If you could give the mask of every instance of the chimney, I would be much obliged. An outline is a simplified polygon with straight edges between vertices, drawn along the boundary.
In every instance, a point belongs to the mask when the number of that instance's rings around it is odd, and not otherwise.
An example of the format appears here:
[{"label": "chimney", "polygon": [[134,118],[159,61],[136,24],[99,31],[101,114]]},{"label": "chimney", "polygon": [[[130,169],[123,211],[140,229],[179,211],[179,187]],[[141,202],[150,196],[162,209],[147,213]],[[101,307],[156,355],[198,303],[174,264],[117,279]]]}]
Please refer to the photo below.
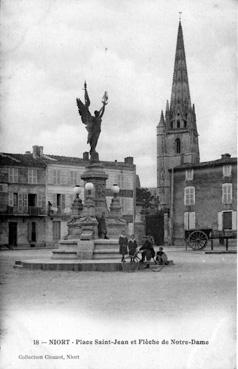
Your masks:
[{"label": "chimney", "polygon": [[83,155],[83,160],[88,161],[89,159],[89,153],[88,152],[84,152]]},{"label": "chimney", "polygon": [[226,153],[221,155],[221,159],[224,159],[222,160],[227,159],[231,158],[231,155],[229,153]]},{"label": "chimney", "polygon": [[124,158],[124,162],[127,164],[133,165],[133,160],[134,158],[129,156],[129,157]]},{"label": "chimney", "polygon": [[42,155],[43,157],[43,146],[34,145],[32,148],[33,148],[33,158],[36,159],[41,157]]}]

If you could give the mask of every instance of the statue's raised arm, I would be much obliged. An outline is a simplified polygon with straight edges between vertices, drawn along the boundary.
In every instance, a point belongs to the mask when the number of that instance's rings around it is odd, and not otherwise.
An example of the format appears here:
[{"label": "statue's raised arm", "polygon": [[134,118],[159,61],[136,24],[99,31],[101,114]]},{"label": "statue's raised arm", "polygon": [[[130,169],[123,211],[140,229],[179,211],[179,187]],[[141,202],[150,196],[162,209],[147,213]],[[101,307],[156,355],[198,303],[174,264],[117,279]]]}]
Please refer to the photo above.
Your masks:
[{"label": "statue's raised arm", "polygon": [[108,101],[108,97],[107,92],[105,92],[102,101],[103,106],[102,107],[99,111],[95,111],[93,117],[91,114],[89,110],[90,102],[89,96],[87,90],[87,85],[85,81],[84,85],[84,89],[85,93],[84,96],[85,100],[85,104],[78,98],[76,98],[79,113],[81,117],[82,123],[86,124],[86,128],[88,132],[88,137],[87,141],[90,145],[90,151],[91,159],[96,160],[98,160],[98,155],[95,149],[96,149],[97,144],[98,140],[101,130],[101,125],[102,117],[105,111],[105,106],[107,105]]}]

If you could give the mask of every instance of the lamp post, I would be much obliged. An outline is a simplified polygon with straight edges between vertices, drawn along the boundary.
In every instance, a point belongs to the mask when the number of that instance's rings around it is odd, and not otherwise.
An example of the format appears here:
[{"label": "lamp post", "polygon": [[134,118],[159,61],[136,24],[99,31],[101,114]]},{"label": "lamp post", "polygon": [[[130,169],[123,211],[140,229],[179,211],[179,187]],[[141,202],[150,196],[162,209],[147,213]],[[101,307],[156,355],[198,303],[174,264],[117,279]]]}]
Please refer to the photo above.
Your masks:
[{"label": "lamp post", "polygon": [[79,217],[83,209],[83,206],[82,201],[79,196],[79,195],[81,192],[81,188],[77,185],[76,185],[73,190],[75,194],[75,197],[71,207],[72,211],[72,215],[75,217]]},{"label": "lamp post", "polygon": [[111,189],[113,193],[114,198],[116,198],[118,195],[120,191],[120,189],[118,185],[117,184],[113,184],[113,187],[112,185]]},{"label": "lamp post", "polygon": [[86,196],[87,197],[91,197],[92,193],[92,192],[94,189],[94,184],[90,182],[88,182],[85,184]]},{"label": "lamp post", "polygon": [[112,194],[113,192],[113,197],[111,201],[110,208],[110,215],[114,217],[119,218],[121,215],[121,208],[120,201],[118,197],[120,190],[119,186],[117,184],[113,184],[113,186],[111,188]]},{"label": "lamp post", "polygon": [[94,191],[94,184],[90,182],[87,182],[85,185],[85,205],[87,216],[94,217],[95,217],[95,208]]}]

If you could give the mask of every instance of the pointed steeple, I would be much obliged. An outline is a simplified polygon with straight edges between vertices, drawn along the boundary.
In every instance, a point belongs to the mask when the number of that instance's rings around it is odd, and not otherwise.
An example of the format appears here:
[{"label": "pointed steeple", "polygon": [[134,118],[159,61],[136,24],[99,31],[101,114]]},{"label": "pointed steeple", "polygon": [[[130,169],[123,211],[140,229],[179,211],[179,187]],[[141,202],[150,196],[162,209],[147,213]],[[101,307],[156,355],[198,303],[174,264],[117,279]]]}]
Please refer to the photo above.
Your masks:
[{"label": "pointed steeple", "polygon": [[181,21],[179,21],[176,50],[175,57],[174,69],[171,98],[170,108],[175,114],[179,108],[180,111],[191,107],[191,102],[190,97],[188,77],[187,71],[185,51]]},{"label": "pointed steeple", "polygon": [[164,126],[165,124],[164,116],[163,111],[162,109],[161,111],[161,115],[160,119],[159,126]]},{"label": "pointed steeple", "polygon": [[166,104],[166,113],[169,112],[169,101],[167,99]]},{"label": "pointed steeple", "polygon": [[161,114],[159,123],[158,123],[157,127],[161,133],[162,130],[163,132],[165,128],[165,121],[164,117],[163,110],[161,110]]}]

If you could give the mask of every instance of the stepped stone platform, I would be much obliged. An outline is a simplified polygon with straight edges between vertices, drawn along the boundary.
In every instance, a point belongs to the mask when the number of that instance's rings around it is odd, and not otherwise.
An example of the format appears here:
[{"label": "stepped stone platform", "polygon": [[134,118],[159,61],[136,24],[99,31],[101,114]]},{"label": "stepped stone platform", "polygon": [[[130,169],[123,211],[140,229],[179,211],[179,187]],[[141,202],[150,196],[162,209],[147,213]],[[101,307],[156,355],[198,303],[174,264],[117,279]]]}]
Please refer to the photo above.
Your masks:
[{"label": "stepped stone platform", "polygon": [[147,270],[160,271],[164,266],[154,264],[154,262],[150,262],[150,269],[145,269],[145,264],[135,263],[130,263],[128,260],[125,264],[117,260],[75,260],[73,261],[69,260],[37,259],[28,259],[30,260],[15,261],[15,267],[21,268],[25,268],[29,270],[57,271],[91,272],[93,271],[100,272],[120,272],[118,271],[133,272]]}]

